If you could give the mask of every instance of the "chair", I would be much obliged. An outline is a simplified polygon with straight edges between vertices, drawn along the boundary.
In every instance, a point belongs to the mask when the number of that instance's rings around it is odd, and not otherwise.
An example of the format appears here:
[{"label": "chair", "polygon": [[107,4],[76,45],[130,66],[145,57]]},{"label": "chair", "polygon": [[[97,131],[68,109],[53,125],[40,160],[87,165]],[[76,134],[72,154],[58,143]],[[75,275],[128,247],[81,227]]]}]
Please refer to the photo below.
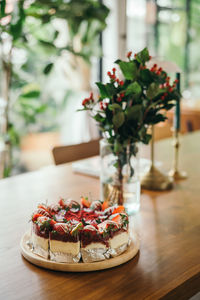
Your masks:
[{"label": "chair", "polygon": [[[187,108],[183,107],[181,111],[181,133],[186,133],[198,130],[200,130],[200,111],[196,109]],[[169,111],[167,115],[169,119],[169,124],[170,122],[172,126],[173,124],[173,120],[174,116],[172,111]]]},{"label": "chair", "polygon": [[99,143],[100,139],[95,139],[97,140],[91,140],[90,142],[73,145],[63,146],[58,146],[54,147],[52,151],[55,163],[57,165],[70,162],[94,156],[99,155]]}]

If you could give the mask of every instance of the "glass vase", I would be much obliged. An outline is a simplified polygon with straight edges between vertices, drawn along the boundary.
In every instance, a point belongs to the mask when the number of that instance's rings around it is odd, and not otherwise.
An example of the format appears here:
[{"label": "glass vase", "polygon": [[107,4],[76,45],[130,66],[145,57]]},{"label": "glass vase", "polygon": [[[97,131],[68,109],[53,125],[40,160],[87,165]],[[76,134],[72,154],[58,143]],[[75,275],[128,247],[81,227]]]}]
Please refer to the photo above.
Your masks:
[{"label": "glass vase", "polygon": [[108,205],[112,205],[116,204],[120,205],[124,205],[129,215],[135,214],[139,211],[140,205],[140,184],[138,171],[139,165],[139,161],[136,155],[137,149],[137,144],[132,144],[128,145],[116,154],[115,147],[111,144],[105,139],[100,141],[101,172],[100,176],[101,188],[101,201],[108,201]]}]

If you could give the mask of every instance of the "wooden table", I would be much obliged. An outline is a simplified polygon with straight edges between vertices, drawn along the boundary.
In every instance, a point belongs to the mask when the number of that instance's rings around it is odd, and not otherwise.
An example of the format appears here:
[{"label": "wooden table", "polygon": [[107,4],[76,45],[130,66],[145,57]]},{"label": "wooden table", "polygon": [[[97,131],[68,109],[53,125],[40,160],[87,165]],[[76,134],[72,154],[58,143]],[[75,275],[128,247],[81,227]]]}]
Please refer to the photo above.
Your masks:
[{"label": "wooden table", "polygon": [[[53,167],[0,181],[0,210],[1,214],[0,225],[0,299],[10,300],[15,299],[35,299],[39,300],[52,299],[92,299],[140,299],[187,299],[200,290],[200,150],[200,131],[187,136],[183,137],[181,151],[181,166],[189,175],[188,179],[177,183],[172,191],[164,192],[143,192],[141,196],[141,211],[135,218],[141,241],[140,253],[132,260],[125,264],[115,268],[91,273],[65,273],[50,271],[36,267],[28,262],[21,256],[19,244],[22,235],[29,227],[28,221],[33,210],[38,202],[43,202],[47,199],[51,201],[57,200],[59,196],[69,196],[79,200],[80,195],[87,195],[89,190],[96,198],[99,194],[99,183],[97,179],[87,176],[74,174],[71,169],[71,164]],[[164,162],[163,168],[170,168],[171,164],[172,151],[171,140],[167,140],[156,143],[156,158]]]}]

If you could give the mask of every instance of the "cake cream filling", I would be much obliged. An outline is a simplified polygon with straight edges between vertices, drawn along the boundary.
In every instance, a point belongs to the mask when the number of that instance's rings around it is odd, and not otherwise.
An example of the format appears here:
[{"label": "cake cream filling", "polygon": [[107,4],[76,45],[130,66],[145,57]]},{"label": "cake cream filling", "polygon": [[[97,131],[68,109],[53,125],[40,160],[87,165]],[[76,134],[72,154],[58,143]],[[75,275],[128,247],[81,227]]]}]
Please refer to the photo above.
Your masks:
[{"label": "cake cream filling", "polygon": [[37,235],[33,232],[32,233],[32,238],[33,252],[45,258],[48,258],[48,252],[49,240],[44,238]]},{"label": "cake cream filling", "polygon": [[129,239],[129,235],[128,232],[123,232],[121,233],[116,235],[112,238],[109,239],[109,246],[110,248],[115,249],[125,244],[128,244]]},{"label": "cake cream filling", "polygon": [[76,242],[66,242],[55,240],[50,240],[50,251],[53,252],[57,253],[70,254],[75,256],[79,254],[80,250],[80,241]]}]

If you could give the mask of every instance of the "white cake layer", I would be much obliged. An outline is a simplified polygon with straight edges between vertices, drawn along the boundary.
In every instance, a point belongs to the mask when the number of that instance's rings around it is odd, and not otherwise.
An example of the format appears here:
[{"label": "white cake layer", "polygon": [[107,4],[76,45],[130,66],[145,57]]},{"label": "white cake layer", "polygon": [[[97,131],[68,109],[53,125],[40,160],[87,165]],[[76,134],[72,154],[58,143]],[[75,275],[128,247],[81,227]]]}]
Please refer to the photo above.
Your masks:
[{"label": "white cake layer", "polygon": [[87,250],[90,249],[96,249],[99,248],[97,249],[101,248],[106,249],[107,248],[106,245],[105,245],[102,243],[92,243],[90,244],[83,248]]},{"label": "white cake layer", "polygon": [[122,233],[115,235],[113,238],[109,239],[109,244],[110,248],[114,248],[114,249],[119,247],[124,244],[128,243],[129,237],[129,236],[128,232],[122,232]]},{"label": "white cake layer", "polygon": [[32,239],[33,247],[37,247],[41,248],[46,251],[48,251],[48,246],[49,240],[44,238],[37,235],[33,232],[32,233]]},{"label": "white cake layer", "polygon": [[53,252],[58,253],[62,253],[71,254],[75,256],[79,254],[80,250],[80,241],[76,242],[66,242],[54,240],[50,240],[50,251]]}]

